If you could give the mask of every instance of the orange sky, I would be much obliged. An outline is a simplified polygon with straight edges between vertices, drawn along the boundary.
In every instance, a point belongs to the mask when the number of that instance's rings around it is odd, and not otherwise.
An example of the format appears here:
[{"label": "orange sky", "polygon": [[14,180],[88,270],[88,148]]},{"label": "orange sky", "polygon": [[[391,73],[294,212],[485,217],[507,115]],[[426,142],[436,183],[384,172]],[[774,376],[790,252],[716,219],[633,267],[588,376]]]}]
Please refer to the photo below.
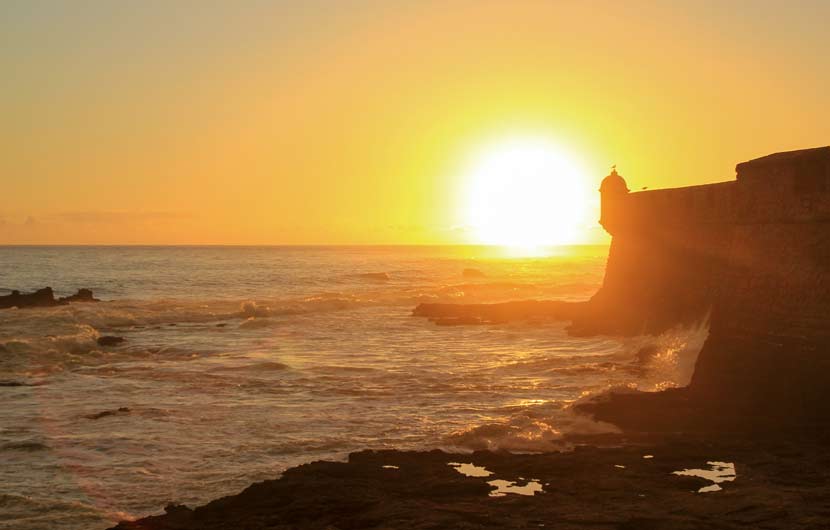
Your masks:
[{"label": "orange sky", "polygon": [[[830,2],[684,2],[404,1],[333,1],[305,1],[301,7],[275,2],[218,3],[10,2],[0,5],[0,114],[0,244],[245,244],[468,243],[459,209],[464,167],[480,146],[518,135],[550,138],[584,165],[592,191],[614,162],[633,189],[675,186],[732,179],[735,163],[771,152],[830,144],[830,74],[825,53]],[[585,242],[603,241],[602,232],[591,225],[584,227]]]}]

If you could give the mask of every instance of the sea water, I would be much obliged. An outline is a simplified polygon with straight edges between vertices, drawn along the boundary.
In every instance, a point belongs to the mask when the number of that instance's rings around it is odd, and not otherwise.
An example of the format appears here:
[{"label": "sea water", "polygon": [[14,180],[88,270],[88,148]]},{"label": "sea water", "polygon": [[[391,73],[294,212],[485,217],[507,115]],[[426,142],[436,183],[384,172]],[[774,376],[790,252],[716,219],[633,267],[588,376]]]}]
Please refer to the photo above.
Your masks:
[{"label": "sea water", "polygon": [[[562,449],[562,435],[573,432],[602,432],[613,428],[573,414],[567,406],[585,396],[618,386],[651,390],[686,383],[705,331],[674,331],[659,337],[569,337],[565,323],[543,319],[494,325],[439,326],[410,314],[420,302],[484,303],[523,299],[585,300],[602,284],[607,247],[553,248],[543,255],[522,257],[483,247],[0,247],[0,295],[50,286],[61,296],[89,287],[102,302],[46,308],[0,310],[0,530],[105,529],[116,521],[159,512],[169,502],[197,505],[239,491],[253,482],[276,477],[288,467],[319,459],[343,459],[349,452],[369,448],[544,451]],[[96,339],[107,334],[126,339],[117,347],[100,347]],[[653,352],[645,361],[639,351]]]}]

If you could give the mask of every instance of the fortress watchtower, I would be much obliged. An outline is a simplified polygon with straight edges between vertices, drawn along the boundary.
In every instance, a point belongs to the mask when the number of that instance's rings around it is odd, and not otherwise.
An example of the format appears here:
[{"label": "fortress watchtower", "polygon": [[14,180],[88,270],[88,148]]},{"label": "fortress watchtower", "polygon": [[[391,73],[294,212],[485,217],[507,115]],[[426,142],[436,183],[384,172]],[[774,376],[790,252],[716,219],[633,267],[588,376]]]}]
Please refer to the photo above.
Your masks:
[{"label": "fortress watchtower", "polygon": [[603,179],[599,190],[601,195],[601,215],[599,223],[611,234],[609,223],[613,220],[621,202],[629,194],[629,190],[625,181],[616,171],[616,166],[613,166],[610,174]]}]

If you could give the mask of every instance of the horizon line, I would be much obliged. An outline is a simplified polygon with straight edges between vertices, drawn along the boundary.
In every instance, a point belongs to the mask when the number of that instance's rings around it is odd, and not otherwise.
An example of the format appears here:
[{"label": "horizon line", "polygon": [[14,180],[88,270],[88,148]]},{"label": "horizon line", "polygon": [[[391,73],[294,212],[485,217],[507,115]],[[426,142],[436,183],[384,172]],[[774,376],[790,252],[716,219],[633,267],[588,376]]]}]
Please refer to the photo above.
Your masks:
[{"label": "horizon line", "polygon": [[[384,247],[467,247],[490,248],[511,248],[510,245],[459,243],[383,243],[378,244],[360,243],[339,243],[335,244],[325,243],[303,244],[216,244],[212,243],[206,244],[195,243],[175,244],[132,243],[98,244],[94,243],[68,244],[8,244],[0,243],[0,248],[40,248],[47,247],[56,248],[79,247],[205,247],[245,248],[256,247],[292,248],[355,247],[375,248]],[[535,248],[589,247],[609,246],[610,242],[606,243],[576,243],[552,245],[539,245]]]}]

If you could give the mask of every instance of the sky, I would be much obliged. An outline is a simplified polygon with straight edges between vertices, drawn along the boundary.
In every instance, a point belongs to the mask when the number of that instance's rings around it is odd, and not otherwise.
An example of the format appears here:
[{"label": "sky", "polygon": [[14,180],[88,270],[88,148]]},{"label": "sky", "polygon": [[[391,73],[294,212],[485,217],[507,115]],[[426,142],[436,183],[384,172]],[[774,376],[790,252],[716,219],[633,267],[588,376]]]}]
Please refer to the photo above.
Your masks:
[{"label": "sky", "polygon": [[[733,179],[735,163],[774,152],[830,144],[829,1],[620,1],[357,0],[144,2],[4,0],[0,5],[0,244],[446,244],[471,242],[462,212],[465,172],[483,147],[522,137],[546,138],[581,164],[586,188],[595,189],[614,163],[633,189],[681,186]],[[598,198],[592,195],[582,242],[607,241],[593,220]]]}]

